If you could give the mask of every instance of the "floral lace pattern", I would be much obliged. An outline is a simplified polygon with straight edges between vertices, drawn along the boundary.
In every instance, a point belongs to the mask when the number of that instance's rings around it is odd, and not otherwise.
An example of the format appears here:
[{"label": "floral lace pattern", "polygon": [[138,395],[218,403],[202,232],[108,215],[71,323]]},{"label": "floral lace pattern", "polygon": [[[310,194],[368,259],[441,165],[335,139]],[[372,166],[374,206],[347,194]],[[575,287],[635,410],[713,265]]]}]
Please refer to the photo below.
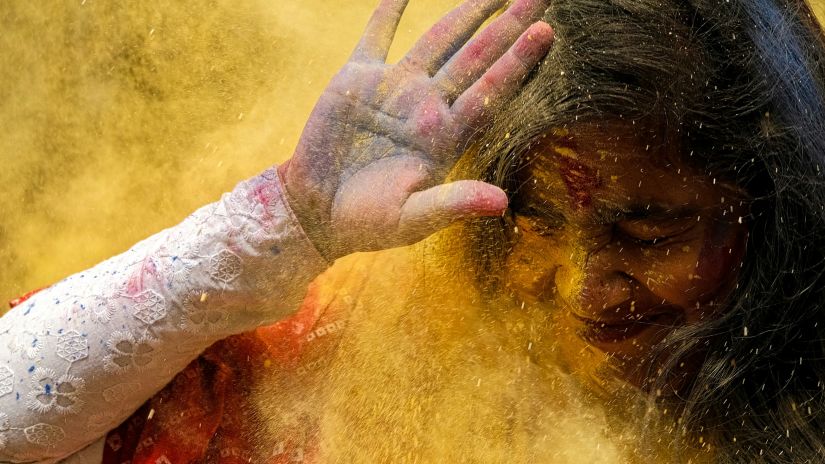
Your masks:
[{"label": "floral lace pattern", "polygon": [[227,316],[225,311],[220,310],[221,304],[215,304],[214,298],[223,298],[221,293],[211,297],[209,292],[205,290],[191,290],[184,298],[182,305],[182,314],[179,325],[181,329],[191,333],[213,332],[220,329],[226,324]]},{"label": "floral lace pattern", "polygon": [[309,282],[328,266],[302,232],[283,197],[281,183],[274,168],[244,182],[217,202],[199,209],[179,225],[156,234],[131,249],[88,270],[69,277],[36,294],[0,318],[0,462],[49,460],[65,457],[114,428],[208,346],[221,338],[279,319],[296,310]]},{"label": "floral lace pattern", "polygon": [[131,369],[135,369],[139,370],[148,366],[152,360],[154,349],[154,341],[145,336],[136,339],[131,333],[115,331],[105,343],[109,353],[103,359],[104,369],[111,371],[126,371]]},{"label": "floral lace pattern", "polygon": [[70,414],[79,412],[82,406],[82,401],[79,397],[86,385],[83,379],[67,374],[59,376],[51,369],[43,368],[36,368],[31,379],[31,389],[28,394],[27,408],[43,414],[54,409],[61,414]]},{"label": "floral lace pattern", "polygon": [[[113,302],[100,297],[94,296],[96,297],[92,297],[92,302],[88,304],[88,309],[90,312],[90,316],[93,321],[100,323],[105,323],[110,321],[115,312],[115,308]],[[87,307],[82,304],[80,304],[81,309],[87,309]]]},{"label": "floral lace pattern", "polygon": [[54,447],[65,438],[66,434],[64,429],[58,426],[45,423],[38,423],[23,430],[27,441],[41,447]]},{"label": "floral lace pattern", "polygon": [[16,334],[9,343],[9,348],[12,353],[20,353],[25,357],[29,359],[34,359],[39,356],[43,348],[43,341],[35,334],[27,332]]}]

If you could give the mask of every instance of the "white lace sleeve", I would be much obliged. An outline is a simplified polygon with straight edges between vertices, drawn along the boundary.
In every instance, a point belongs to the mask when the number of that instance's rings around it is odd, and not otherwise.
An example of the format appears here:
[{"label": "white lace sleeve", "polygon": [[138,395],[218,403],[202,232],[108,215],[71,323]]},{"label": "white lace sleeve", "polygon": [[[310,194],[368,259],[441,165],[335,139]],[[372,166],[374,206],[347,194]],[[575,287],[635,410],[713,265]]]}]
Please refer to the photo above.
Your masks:
[{"label": "white lace sleeve", "polygon": [[260,175],[241,184],[217,202],[201,208],[179,225],[156,234],[126,252],[43,290],[0,318],[0,462],[49,462],[73,453],[119,424],[210,344],[222,338],[281,318],[297,308],[309,282],[328,266],[303,233],[284,198],[281,182],[274,168]]}]

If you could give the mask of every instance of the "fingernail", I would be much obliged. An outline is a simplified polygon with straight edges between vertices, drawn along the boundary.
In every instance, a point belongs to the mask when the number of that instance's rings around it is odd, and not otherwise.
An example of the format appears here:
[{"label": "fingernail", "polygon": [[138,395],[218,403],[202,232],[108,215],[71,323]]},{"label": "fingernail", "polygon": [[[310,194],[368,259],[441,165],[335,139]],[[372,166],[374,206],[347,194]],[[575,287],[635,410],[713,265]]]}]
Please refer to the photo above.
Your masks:
[{"label": "fingernail", "polygon": [[531,27],[531,34],[540,35],[540,39],[551,40],[554,36],[554,31],[552,27],[547,22],[543,21],[536,21]]}]

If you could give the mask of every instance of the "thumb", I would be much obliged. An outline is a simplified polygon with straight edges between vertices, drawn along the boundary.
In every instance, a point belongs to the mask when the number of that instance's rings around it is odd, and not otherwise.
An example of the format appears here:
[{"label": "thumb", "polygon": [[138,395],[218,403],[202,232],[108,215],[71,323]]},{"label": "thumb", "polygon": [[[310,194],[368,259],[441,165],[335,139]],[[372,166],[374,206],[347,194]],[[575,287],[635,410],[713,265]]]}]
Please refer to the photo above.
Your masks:
[{"label": "thumb", "polygon": [[485,216],[501,216],[508,206],[508,200],[504,191],[496,186],[476,180],[462,180],[437,186],[410,195],[402,207],[398,227],[398,233],[402,240],[410,244],[421,240],[455,222],[471,218]]}]

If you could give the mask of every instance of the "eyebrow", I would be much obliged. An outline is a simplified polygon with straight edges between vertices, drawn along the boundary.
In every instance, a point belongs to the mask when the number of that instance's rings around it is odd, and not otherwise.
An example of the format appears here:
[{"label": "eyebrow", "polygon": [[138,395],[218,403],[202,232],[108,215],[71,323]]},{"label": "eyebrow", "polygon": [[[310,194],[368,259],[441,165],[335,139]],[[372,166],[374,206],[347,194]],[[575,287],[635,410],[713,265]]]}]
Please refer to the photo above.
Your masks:
[{"label": "eyebrow", "polygon": [[[641,220],[662,221],[694,217],[700,214],[700,209],[695,205],[686,205],[674,206],[652,202],[639,202],[624,206],[610,206],[604,205],[594,208],[590,214],[592,223],[601,224],[609,224],[626,220]],[[565,221],[564,211],[551,201],[544,200],[540,203],[536,202],[526,202],[518,204],[513,211],[528,216],[537,216],[551,220],[559,225]]]},{"label": "eyebrow", "polygon": [[520,202],[514,205],[513,211],[528,216],[540,216],[546,218],[551,218],[563,221],[564,217],[562,210],[552,203],[545,200],[540,203],[532,202]]}]

